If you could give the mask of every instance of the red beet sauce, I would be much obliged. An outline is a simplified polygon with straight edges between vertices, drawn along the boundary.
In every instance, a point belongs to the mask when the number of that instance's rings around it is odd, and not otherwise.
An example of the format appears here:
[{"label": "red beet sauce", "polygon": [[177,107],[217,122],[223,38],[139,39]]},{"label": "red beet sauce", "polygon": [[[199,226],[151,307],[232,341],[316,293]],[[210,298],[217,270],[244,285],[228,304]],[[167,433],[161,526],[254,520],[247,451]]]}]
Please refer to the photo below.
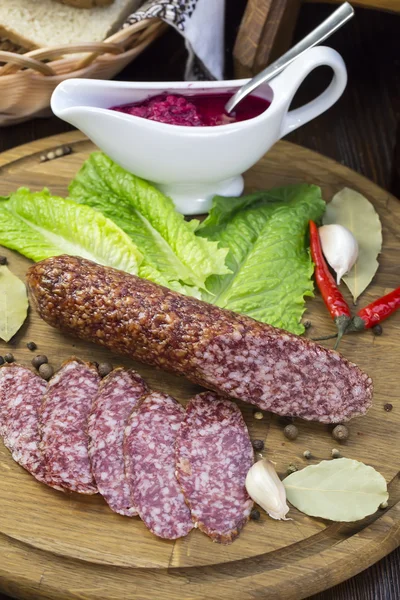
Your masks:
[{"label": "red beet sauce", "polygon": [[249,94],[229,116],[224,108],[228,100],[232,97],[232,93],[205,94],[189,96],[174,94],[162,93],[140,102],[111,107],[112,110],[167,124],[197,127],[222,125],[251,119],[259,115],[269,107],[270,101]]}]

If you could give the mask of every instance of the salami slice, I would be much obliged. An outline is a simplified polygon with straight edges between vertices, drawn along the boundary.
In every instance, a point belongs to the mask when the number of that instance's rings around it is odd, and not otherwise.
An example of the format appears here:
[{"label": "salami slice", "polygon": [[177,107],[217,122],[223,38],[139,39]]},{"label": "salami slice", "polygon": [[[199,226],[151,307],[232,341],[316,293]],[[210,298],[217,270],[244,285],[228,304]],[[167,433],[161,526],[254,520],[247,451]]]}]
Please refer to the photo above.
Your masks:
[{"label": "salami slice", "polygon": [[193,518],[199,529],[215,541],[225,544],[232,543],[248,520],[253,504],[245,489],[245,478],[254,460],[252,447],[248,431],[239,408],[233,402],[221,398],[213,393],[207,392],[198,395],[190,401],[186,409],[185,417],[178,434],[176,446],[177,476]]},{"label": "salami slice", "polygon": [[124,431],[130,414],[137,405],[140,399],[148,390],[146,383],[135,371],[117,368],[101,381],[99,390],[94,401],[88,421],[89,445],[89,454],[92,471],[99,491],[113,511],[126,516],[135,516],[137,513],[132,503],[132,497],[125,473],[123,446]]},{"label": "salami slice", "polygon": [[87,421],[91,406],[99,387],[100,379],[95,367],[76,359],[71,359],[65,363],[49,382],[40,413],[40,426],[42,437],[41,448],[45,458],[47,477],[55,485],[59,485],[68,490],[86,494],[98,493],[91,471],[88,453],[88,446]]},{"label": "salami slice", "polygon": [[40,447],[39,420],[39,413],[42,401],[47,385],[44,380],[24,366],[13,363],[6,366],[0,370],[0,395],[1,433],[5,445],[10,451],[14,460],[36,478],[40,482],[51,485],[46,476],[44,459]]},{"label": "salami slice", "polygon": [[129,418],[125,434],[124,446],[126,473],[132,492],[134,504],[141,518],[152,533],[164,539],[174,539],[187,535],[194,525],[175,475],[175,442],[185,412],[178,402],[166,394],[154,392],[145,397]]}]

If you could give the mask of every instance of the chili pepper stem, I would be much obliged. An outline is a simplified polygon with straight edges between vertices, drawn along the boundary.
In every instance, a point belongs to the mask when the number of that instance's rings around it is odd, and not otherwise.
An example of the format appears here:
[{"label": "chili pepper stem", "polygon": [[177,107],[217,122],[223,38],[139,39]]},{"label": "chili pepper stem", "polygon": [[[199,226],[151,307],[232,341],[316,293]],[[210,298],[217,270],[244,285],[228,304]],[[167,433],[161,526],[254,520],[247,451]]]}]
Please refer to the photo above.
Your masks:
[{"label": "chili pepper stem", "polygon": [[348,332],[357,332],[362,331],[366,328],[366,324],[364,320],[360,316],[356,315],[351,320],[347,329]]},{"label": "chili pepper stem", "polygon": [[337,349],[344,334],[348,329],[351,323],[352,323],[352,319],[349,316],[345,315],[340,315],[334,319],[338,332],[337,339],[334,347],[335,351]]}]

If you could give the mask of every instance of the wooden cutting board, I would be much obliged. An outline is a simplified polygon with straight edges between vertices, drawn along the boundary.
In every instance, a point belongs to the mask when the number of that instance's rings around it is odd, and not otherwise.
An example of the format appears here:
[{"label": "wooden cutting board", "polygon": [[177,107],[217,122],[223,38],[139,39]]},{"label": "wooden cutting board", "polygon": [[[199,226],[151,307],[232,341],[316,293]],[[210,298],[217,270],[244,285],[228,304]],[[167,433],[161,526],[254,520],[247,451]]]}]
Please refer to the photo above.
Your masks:
[{"label": "wooden cutting board", "polygon": [[[260,522],[250,521],[238,540],[229,546],[216,545],[196,529],[185,538],[172,542],[160,540],[153,536],[138,519],[128,519],[112,513],[101,498],[58,493],[38,483],[12,460],[0,442],[0,590],[15,597],[35,599],[54,598],[61,600],[177,599],[252,600],[259,598],[290,600],[304,598],[354,575],[394,549],[400,542],[400,485],[398,475],[400,459],[399,429],[400,425],[400,313],[383,325],[383,336],[374,337],[371,332],[345,337],[340,348],[344,355],[358,364],[373,377],[375,385],[374,405],[366,417],[350,422],[350,440],[339,448],[343,456],[360,460],[375,467],[386,477],[390,492],[389,507],[362,521],[350,524],[339,524],[308,517],[292,508],[292,521],[276,522],[262,514]],[[374,203],[383,223],[383,249],[378,275],[360,301],[361,306],[398,286],[400,281],[400,202],[367,180],[339,164],[303,148],[280,141],[246,176],[247,191],[305,181],[321,185],[326,201],[345,186],[357,189]],[[47,186],[55,193],[65,196],[69,182],[94,146],[77,131],[21,146],[0,156],[0,195],[5,195],[22,185],[37,189]],[[31,310],[28,320],[11,344],[0,343],[0,355],[10,350],[19,362],[28,366],[35,353],[45,353],[56,369],[71,354],[86,360],[110,360],[116,365],[134,366],[146,379],[151,387],[170,393],[184,404],[199,389],[184,380],[110,354],[105,350],[62,335],[48,326]],[[294,443],[283,437],[283,420],[265,413],[263,420],[255,420],[252,407],[239,403],[253,439],[265,440],[265,455],[275,462],[280,476],[284,475],[290,462],[302,467],[331,457],[331,450],[339,445],[331,437],[331,426],[298,422],[300,435]],[[332,333],[334,328],[320,297],[308,300],[305,318],[313,323],[307,335],[314,336]],[[30,262],[10,251],[1,249],[8,256],[10,269],[23,279]],[[40,162],[40,154],[63,144],[72,146],[72,154],[47,162]],[[31,353],[25,345],[32,340],[39,346],[37,352]],[[313,458],[307,462],[303,457],[304,450],[311,450]],[[394,405],[391,413],[384,410],[385,403]]]}]

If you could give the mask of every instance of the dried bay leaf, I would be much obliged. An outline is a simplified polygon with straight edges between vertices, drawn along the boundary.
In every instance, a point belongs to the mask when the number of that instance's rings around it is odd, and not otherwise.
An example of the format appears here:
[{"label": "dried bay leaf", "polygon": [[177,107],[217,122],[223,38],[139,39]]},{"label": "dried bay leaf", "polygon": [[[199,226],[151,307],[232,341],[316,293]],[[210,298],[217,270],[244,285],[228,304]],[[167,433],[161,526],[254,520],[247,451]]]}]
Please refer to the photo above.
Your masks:
[{"label": "dried bay leaf", "polygon": [[323,220],[323,224],[339,224],[344,226],[352,232],[358,242],[359,254],[357,261],[349,273],[342,278],[352,294],[354,303],[370,283],[379,266],[377,259],[382,247],[382,229],[379,217],[372,204],[361,194],[349,188],[345,188],[336,194],[328,205]]},{"label": "dried bay leaf", "polygon": [[375,512],[381,504],[388,499],[387,486],[384,477],[373,468],[355,460],[344,458],[339,459],[325,460],[316,465],[309,466],[286,477],[283,481],[286,491],[288,501],[299,510],[308,515],[341,522],[350,522],[359,520]]},{"label": "dried bay leaf", "polygon": [[0,266],[0,338],[7,342],[11,339],[20,328],[24,322],[26,318],[29,304],[25,284],[5,266]]}]

